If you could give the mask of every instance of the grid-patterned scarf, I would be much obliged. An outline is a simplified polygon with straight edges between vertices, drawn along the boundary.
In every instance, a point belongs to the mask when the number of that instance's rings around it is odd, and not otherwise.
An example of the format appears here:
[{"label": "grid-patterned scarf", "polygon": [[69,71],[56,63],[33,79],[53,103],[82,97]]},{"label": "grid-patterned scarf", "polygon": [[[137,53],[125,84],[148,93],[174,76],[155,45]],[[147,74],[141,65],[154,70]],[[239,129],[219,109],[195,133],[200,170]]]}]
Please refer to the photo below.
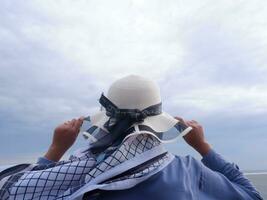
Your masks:
[{"label": "grid-patterned scarf", "polygon": [[[130,159],[147,151],[152,149],[160,144],[158,140],[153,136],[140,134],[133,138],[129,138],[116,148],[106,150],[104,155],[94,155],[90,150],[84,151],[80,156],[71,156],[68,161],[61,161],[53,164],[45,165],[28,164],[13,167],[13,168],[0,173],[0,200],[15,199],[66,199],[76,191],[100,175]],[[148,165],[122,176],[106,180],[106,183],[121,180],[145,176],[158,168],[164,161],[167,155],[165,155],[155,160]],[[98,161],[99,156],[105,157],[102,161]]]}]

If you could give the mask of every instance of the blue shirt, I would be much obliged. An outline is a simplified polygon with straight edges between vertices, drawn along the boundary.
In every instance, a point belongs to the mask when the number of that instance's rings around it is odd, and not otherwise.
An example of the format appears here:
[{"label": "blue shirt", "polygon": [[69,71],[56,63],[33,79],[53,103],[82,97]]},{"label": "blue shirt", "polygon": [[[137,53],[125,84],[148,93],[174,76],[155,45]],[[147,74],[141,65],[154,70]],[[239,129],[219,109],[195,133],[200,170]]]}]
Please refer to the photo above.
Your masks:
[{"label": "blue shirt", "polygon": [[[84,199],[96,199],[113,200],[118,199],[137,200],[145,200],[149,199],[158,200],[166,199],[171,200],[188,200],[192,199],[207,200],[219,199],[226,200],[239,200],[243,199],[247,200],[254,199],[262,199],[259,193],[239,169],[237,165],[228,162],[213,150],[211,150],[208,154],[204,156],[201,162],[190,156],[183,157],[179,156],[175,156],[175,159],[162,170],[148,179],[129,189],[124,190],[102,191],[97,191],[91,195],[87,195]],[[40,158],[38,161],[39,164],[48,164],[50,161],[44,158]]]}]

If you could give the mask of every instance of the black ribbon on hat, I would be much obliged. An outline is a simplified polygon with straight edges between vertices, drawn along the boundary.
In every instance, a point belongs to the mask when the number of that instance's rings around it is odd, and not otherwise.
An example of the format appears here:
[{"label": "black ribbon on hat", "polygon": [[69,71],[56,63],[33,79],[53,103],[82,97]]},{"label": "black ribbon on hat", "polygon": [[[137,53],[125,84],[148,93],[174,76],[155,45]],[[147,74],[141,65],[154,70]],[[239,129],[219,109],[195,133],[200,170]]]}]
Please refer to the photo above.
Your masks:
[{"label": "black ribbon on hat", "polygon": [[102,139],[92,144],[91,149],[92,151],[97,152],[101,152],[108,147],[115,143],[124,139],[127,134],[126,130],[131,127],[134,123],[141,122],[143,122],[146,117],[158,115],[162,113],[162,103],[159,103],[148,107],[142,110],[136,109],[121,109],[119,108],[112,102],[106,97],[102,94],[99,100],[100,104],[105,108],[106,112],[106,114],[109,118],[109,119],[104,125],[104,126],[110,133]]}]

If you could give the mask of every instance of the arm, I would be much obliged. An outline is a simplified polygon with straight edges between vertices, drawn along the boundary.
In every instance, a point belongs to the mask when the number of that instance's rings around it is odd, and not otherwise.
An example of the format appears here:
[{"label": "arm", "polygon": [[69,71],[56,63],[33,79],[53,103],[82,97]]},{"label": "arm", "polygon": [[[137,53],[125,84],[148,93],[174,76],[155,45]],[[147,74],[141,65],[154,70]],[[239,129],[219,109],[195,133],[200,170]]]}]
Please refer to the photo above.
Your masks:
[{"label": "arm", "polygon": [[[180,121],[193,128],[191,132],[184,136],[184,140],[192,147],[201,154],[203,158],[202,161],[205,166],[202,167],[203,179],[202,181],[203,187],[202,189],[205,193],[215,195],[225,195],[229,199],[234,196],[244,199],[262,199],[259,193],[247,178],[243,174],[235,164],[230,163],[225,160],[218,154],[214,151],[206,140],[205,141],[204,132],[202,126],[197,122],[193,120],[191,121],[186,121],[179,117],[175,117]],[[219,198],[219,196],[216,197]]]},{"label": "arm", "polygon": [[[73,120],[60,125],[56,128],[54,132],[53,141],[44,157],[39,158],[37,162],[40,166],[45,165],[51,164],[59,161],[64,154],[72,145],[75,141],[78,135],[80,127],[82,124],[83,118],[78,119],[73,119]],[[39,172],[40,168],[36,169],[37,165],[27,164],[19,164],[21,165],[16,165],[5,170],[0,173],[0,199],[7,199],[9,198],[12,187],[19,182],[19,185],[16,187],[26,188],[25,192],[31,192],[27,189],[29,185],[29,181],[32,177],[27,180],[23,179],[24,173],[29,174],[29,172],[37,170],[36,173],[38,176],[34,178],[37,182],[33,183],[36,185],[39,177],[43,182],[42,178],[43,172]],[[20,199],[21,197],[15,196],[16,199]],[[20,196],[24,194],[18,193]]]},{"label": "arm", "polygon": [[[202,172],[203,170],[203,175],[205,178],[205,183],[207,187],[208,188],[210,184],[215,184],[215,182],[218,186],[217,185],[218,190],[222,190],[222,186],[226,192],[228,191],[237,194],[243,197],[243,199],[262,199],[259,193],[256,189],[251,183],[243,174],[239,169],[238,166],[233,163],[228,162],[220,155],[213,150],[212,149],[203,157],[202,162],[206,167],[203,167]],[[212,187],[215,188],[217,187]]]}]

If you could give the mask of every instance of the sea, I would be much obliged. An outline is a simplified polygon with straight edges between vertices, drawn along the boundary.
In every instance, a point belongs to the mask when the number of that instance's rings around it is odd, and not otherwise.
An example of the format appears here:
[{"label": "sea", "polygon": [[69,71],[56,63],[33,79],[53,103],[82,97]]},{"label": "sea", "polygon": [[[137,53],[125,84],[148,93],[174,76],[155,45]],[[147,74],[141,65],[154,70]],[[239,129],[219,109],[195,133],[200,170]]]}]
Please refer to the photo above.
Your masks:
[{"label": "sea", "polygon": [[[251,172],[246,172],[244,173],[246,177],[250,180],[261,194],[261,197],[262,195],[263,199],[267,199],[267,171],[249,171]],[[5,169],[11,166],[0,166],[0,172]]]},{"label": "sea", "polygon": [[261,194],[261,197],[262,195],[263,199],[267,199],[267,172],[263,172],[265,171],[261,172],[253,172],[245,173],[245,174],[247,177],[254,185]]}]

